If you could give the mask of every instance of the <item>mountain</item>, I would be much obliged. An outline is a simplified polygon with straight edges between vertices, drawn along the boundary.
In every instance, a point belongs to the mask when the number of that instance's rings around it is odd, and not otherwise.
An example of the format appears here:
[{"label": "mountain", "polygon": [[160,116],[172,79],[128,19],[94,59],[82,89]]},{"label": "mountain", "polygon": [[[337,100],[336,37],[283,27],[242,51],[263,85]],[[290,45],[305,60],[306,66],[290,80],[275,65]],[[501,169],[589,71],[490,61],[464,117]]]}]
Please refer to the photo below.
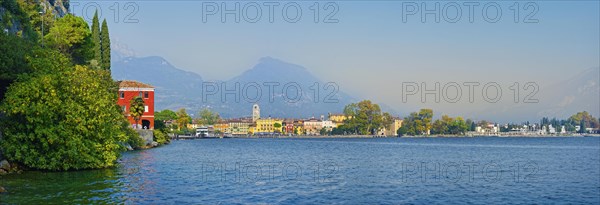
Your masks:
[{"label": "mountain", "polygon": [[[226,102],[219,98],[219,109],[226,113],[247,113],[252,104],[257,103],[261,108],[261,116],[288,117],[319,117],[328,113],[337,113],[342,112],[344,106],[356,100],[340,90],[336,83],[323,81],[314,76],[305,68],[299,65],[289,63],[269,57],[265,57],[260,59],[257,65],[237,76],[225,82],[224,82],[228,89],[233,89],[238,83],[242,94],[239,102],[235,102],[234,96],[226,98]],[[272,85],[273,90],[271,93],[269,85]]]},{"label": "mountain", "polygon": [[132,57],[134,56],[125,57],[119,54],[114,54],[111,68],[113,79],[118,80],[135,80],[153,85],[156,89],[156,107],[158,110],[167,109],[177,109],[183,107],[192,107],[195,102],[200,96],[200,92],[202,88],[202,77],[195,73],[182,70],[175,67],[161,57],[154,56],[152,57]]},{"label": "mountain", "polygon": [[598,118],[600,114],[600,67],[587,69],[568,79],[560,83],[544,88],[547,95],[540,99],[543,109],[538,112],[536,116],[556,116],[561,118],[565,118],[580,111],[586,111]]},{"label": "mountain", "polygon": [[[220,113],[224,117],[232,117],[251,116],[251,106],[255,103],[260,104],[262,117],[319,117],[328,113],[342,112],[345,105],[355,101],[352,97],[342,91],[334,84],[328,84],[314,76],[304,67],[268,57],[262,58],[254,67],[227,81],[211,82],[205,82],[200,75],[174,67],[166,60],[160,57],[136,57],[131,54],[115,51],[112,55],[112,75],[115,80],[135,80],[147,83],[156,87],[156,110],[186,108],[189,113],[195,113],[206,107],[210,108]],[[220,90],[215,94],[207,94],[203,99],[202,90],[203,83],[214,85]],[[236,85],[240,86],[233,94],[221,95],[224,89],[234,89]],[[273,99],[269,99],[269,83],[274,83]],[[287,95],[283,93],[287,87]]]},{"label": "mountain", "polygon": [[[584,70],[578,73],[564,74],[573,76],[558,83],[545,87],[541,87],[537,93],[535,93],[534,98],[540,100],[536,103],[521,103],[514,105],[497,106],[486,110],[479,115],[485,119],[498,120],[504,122],[515,122],[531,120],[537,121],[543,117],[547,117],[561,119],[565,119],[578,112],[587,111],[595,117],[600,117],[600,68],[597,67]],[[528,92],[521,95],[530,94]]]}]

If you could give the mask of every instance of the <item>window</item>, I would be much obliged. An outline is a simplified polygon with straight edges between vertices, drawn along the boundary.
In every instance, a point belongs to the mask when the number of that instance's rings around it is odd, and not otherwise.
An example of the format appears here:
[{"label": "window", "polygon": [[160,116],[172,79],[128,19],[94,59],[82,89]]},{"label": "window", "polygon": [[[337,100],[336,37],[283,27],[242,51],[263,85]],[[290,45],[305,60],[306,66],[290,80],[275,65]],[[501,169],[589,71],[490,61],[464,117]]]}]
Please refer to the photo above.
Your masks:
[{"label": "window", "polygon": [[126,112],[126,106],[124,106],[126,105],[122,106],[122,111],[125,112]]},{"label": "window", "polygon": [[149,93],[147,90],[144,94],[144,98],[149,98]]},{"label": "window", "polygon": [[142,92],[140,90],[139,95],[139,97],[142,97]]},{"label": "window", "polygon": [[148,108],[149,109],[147,105],[145,107],[145,111],[143,112],[148,112]]},{"label": "window", "polygon": [[124,93],[122,90],[120,93],[120,98],[123,99],[124,99]]}]

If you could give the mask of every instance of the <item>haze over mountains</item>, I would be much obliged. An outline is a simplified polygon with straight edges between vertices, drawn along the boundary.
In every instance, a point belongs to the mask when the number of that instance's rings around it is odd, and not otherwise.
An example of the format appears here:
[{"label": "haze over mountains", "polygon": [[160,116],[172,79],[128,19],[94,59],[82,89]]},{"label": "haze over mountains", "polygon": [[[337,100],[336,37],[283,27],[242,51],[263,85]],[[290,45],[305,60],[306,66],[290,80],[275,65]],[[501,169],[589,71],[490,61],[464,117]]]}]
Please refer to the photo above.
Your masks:
[{"label": "haze over mountains", "polygon": [[489,118],[494,117],[499,120],[507,122],[513,121],[516,119],[524,121],[541,119],[543,117],[555,117],[559,119],[565,119],[578,112],[587,111],[595,117],[600,117],[600,67],[589,68],[580,72],[567,72],[563,81],[545,87],[541,87],[537,93],[537,98],[540,102],[530,104],[522,103],[504,107],[500,109],[494,108],[489,108],[484,116]]},{"label": "haze over mountains", "polygon": [[[362,100],[347,94],[333,84],[329,85],[326,79],[320,79],[309,72],[306,68],[277,59],[269,57],[259,58],[256,65],[235,77],[222,81],[205,81],[199,74],[174,67],[166,59],[157,56],[145,57],[135,57],[125,52],[115,51],[113,55],[112,68],[113,78],[117,80],[136,80],[150,84],[156,87],[156,110],[186,108],[189,113],[196,113],[203,108],[208,107],[218,112],[224,117],[236,117],[249,116],[251,105],[257,102],[261,107],[261,114],[264,118],[268,116],[279,117],[319,117],[328,113],[341,113],[345,105]],[[542,117],[550,117],[565,118],[577,112],[586,111],[597,117],[600,115],[600,68],[589,68],[581,73],[573,72],[567,74],[564,81],[547,87],[541,87],[537,95],[539,102],[531,104],[490,104],[490,108],[463,114],[465,118],[482,119],[503,122],[519,122],[529,120],[536,120]],[[375,102],[381,105],[382,109],[393,114],[414,112],[398,106],[394,109],[380,102]],[[272,93],[273,99],[269,98],[270,88],[275,88]],[[203,83],[207,91],[215,91],[203,93]],[[434,110],[438,113],[444,113],[444,110]],[[235,92],[223,90],[234,90],[238,86]],[[378,95],[383,93],[373,93]]]},{"label": "haze over mountains", "polygon": [[[163,58],[158,56],[142,57],[125,56],[121,53],[113,52],[112,75],[115,80],[135,80],[147,83],[156,87],[156,110],[169,109],[176,110],[180,108],[187,108],[189,113],[196,113],[203,108],[208,107],[218,112],[224,117],[235,117],[250,116],[251,106],[257,102],[261,107],[261,114],[264,118],[268,116],[279,117],[319,117],[328,113],[337,113],[342,112],[344,106],[357,100],[342,91],[334,84],[321,80],[314,76],[304,67],[269,57],[261,58],[255,66],[239,75],[227,81],[204,81],[200,75],[176,68]],[[203,94],[203,84],[207,92]],[[390,109],[386,107],[382,109]]]}]

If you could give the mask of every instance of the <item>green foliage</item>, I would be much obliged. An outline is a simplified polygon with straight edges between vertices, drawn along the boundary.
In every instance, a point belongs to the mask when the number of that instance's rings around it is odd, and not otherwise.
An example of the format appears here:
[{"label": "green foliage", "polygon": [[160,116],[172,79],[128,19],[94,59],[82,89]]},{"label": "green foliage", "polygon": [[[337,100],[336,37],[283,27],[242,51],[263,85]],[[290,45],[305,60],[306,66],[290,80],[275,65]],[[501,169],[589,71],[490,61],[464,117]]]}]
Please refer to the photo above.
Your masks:
[{"label": "green foliage", "polygon": [[96,10],[93,17],[91,29],[91,37],[93,44],[94,57],[93,57],[97,62],[101,64],[102,60],[101,44],[100,31],[100,26],[98,16],[98,11]]},{"label": "green foliage", "polygon": [[167,128],[165,122],[160,120],[156,120],[156,117],[154,120],[154,128],[155,130],[159,130],[166,131]]},{"label": "green foliage", "polygon": [[102,23],[101,38],[101,52],[102,50],[101,64],[103,69],[106,70],[110,71],[111,63],[110,39],[107,23],[105,18]]},{"label": "green foliage", "polygon": [[174,111],[166,109],[159,112],[155,112],[155,120],[162,121],[169,120],[173,120],[177,119],[177,115]]},{"label": "green foliage", "polygon": [[181,131],[187,130],[187,126],[192,120],[190,116],[189,116],[184,108],[182,108],[176,113],[177,117],[176,122],[177,122],[178,130]]},{"label": "green foliage", "polygon": [[16,28],[16,35],[32,42],[36,42],[39,37],[35,30],[33,26],[38,25],[34,23],[38,21],[40,8],[38,2],[31,0],[2,0],[0,3],[0,7],[4,9],[3,14],[0,18],[2,20],[0,23],[0,31],[4,32],[4,29]]},{"label": "green foliage", "polygon": [[[389,114],[382,113],[379,105],[375,104],[368,100],[364,100],[358,103],[354,103],[347,105],[344,109],[344,114],[350,118],[345,121],[345,127],[350,130],[352,130],[352,133],[361,134],[365,135],[368,134],[375,134],[379,130],[385,126],[389,126],[391,117]],[[384,120],[384,114],[387,117]]]},{"label": "green foliage", "polygon": [[[114,83],[107,78],[108,72],[91,70],[83,66],[75,66],[59,61],[52,65],[43,66],[47,59],[32,60],[32,67],[45,67],[48,71],[42,70],[29,76],[22,77],[9,88],[5,101],[0,106],[0,111],[6,115],[2,122],[5,126],[1,128],[4,135],[1,142],[5,156],[9,159],[35,169],[58,170],[101,168],[113,166],[122,148],[117,142],[124,142],[131,134],[119,106],[115,103],[117,99]],[[66,58],[58,53],[50,51],[45,58],[56,59]]]},{"label": "green foliage", "polygon": [[200,118],[199,119],[199,123],[205,125],[213,125],[217,123],[220,119],[220,118],[219,114],[210,110],[206,108],[202,110],[199,113]]},{"label": "green foliage", "polygon": [[408,135],[414,136],[415,135],[424,135],[428,134],[428,132],[432,127],[431,121],[432,123],[433,111],[430,109],[421,109],[418,113],[414,112],[404,119],[402,127],[396,133],[401,136]]},{"label": "green foliage", "polygon": [[136,131],[130,128],[129,129],[130,125],[128,121],[123,121],[123,126],[128,128],[125,130],[127,138],[125,141],[128,144],[134,149],[139,149],[146,145],[145,142],[139,135]]},{"label": "green foliage", "polygon": [[168,110],[163,110],[159,112],[155,112],[154,117],[155,115],[154,122],[154,128],[157,129],[161,130],[165,132],[168,132],[170,127],[167,127],[164,121],[177,119],[177,115],[174,111]]},{"label": "green foliage", "polygon": [[70,57],[74,63],[80,65],[85,64],[94,58],[94,54],[93,49],[94,45],[88,25],[83,18],[68,14],[62,18],[58,19],[50,29],[48,34],[44,38],[47,46],[58,50]]},{"label": "green foliage", "polygon": [[31,69],[26,60],[26,56],[30,54],[32,50],[36,47],[34,43],[25,40],[19,37],[0,31],[0,96],[0,100],[2,100],[6,91],[8,87],[18,76],[22,74],[31,72]]},{"label": "green foliage", "polygon": [[568,121],[570,121],[573,126],[578,125],[581,127],[596,128],[600,128],[600,123],[597,118],[596,118],[591,115],[586,111],[582,111],[584,112],[579,112],[569,117]]},{"label": "green foliage", "polygon": [[434,134],[448,134],[455,135],[464,134],[469,129],[469,125],[466,123],[462,117],[452,118],[445,115],[441,117],[443,118],[437,120],[433,123],[431,133]]},{"label": "green foliage", "polygon": [[159,130],[154,130],[153,133],[153,141],[154,141],[161,145],[165,144],[170,143],[170,139],[167,134]]},{"label": "green foliage", "polygon": [[328,135],[331,133],[325,128],[321,128],[319,132],[321,136],[322,135]]},{"label": "green foliage", "polygon": [[[135,96],[130,102],[130,104],[129,115],[133,118],[137,125],[140,125],[139,124],[139,122],[145,110],[145,105],[143,99],[139,96]],[[137,126],[135,127],[138,128]]]}]

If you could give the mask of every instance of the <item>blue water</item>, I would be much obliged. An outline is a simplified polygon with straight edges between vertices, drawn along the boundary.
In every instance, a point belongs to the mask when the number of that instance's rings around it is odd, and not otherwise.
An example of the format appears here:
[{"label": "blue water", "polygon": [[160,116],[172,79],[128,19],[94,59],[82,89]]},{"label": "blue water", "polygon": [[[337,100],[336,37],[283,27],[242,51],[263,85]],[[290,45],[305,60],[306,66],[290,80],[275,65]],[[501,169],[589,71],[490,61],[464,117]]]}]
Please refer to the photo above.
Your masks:
[{"label": "blue water", "polygon": [[0,195],[0,202],[32,204],[45,203],[81,203],[176,204],[185,203],[206,204],[433,204],[445,203],[500,204],[526,203],[600,204],[600,138],[449,138],[381,139],[221,139],[176,141],[168,145],[153,149],[124,153],[118,168],[99,170],[55,173],[29,172],[18,175],[3,176],[0,182],[10,193]]}]

